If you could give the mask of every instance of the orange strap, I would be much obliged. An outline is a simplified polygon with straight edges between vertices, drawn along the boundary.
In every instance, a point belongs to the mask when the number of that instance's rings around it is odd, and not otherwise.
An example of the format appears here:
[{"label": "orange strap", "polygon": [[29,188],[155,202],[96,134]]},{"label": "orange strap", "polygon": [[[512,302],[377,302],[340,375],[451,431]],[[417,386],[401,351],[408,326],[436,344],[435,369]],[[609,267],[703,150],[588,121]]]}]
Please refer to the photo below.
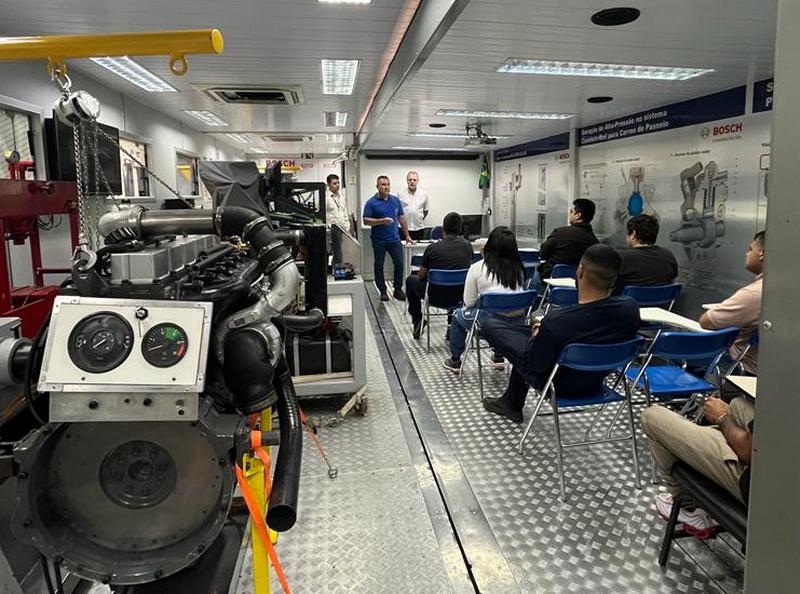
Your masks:
[{"label": "orange strap", "polygon": [[[266,549],[271,562],[283,590],[284,594],[292,594],[267,529],[262,512],[258,507],[256,500],[245,478],[241,467],[237,464],[235,468],[236,478],[244,499],[261,540]],[[264,463],[265,485],[265,492],[268,497],[271,486],[269,476],[269,455],[260,447],[254,450],[256,454]]]}]

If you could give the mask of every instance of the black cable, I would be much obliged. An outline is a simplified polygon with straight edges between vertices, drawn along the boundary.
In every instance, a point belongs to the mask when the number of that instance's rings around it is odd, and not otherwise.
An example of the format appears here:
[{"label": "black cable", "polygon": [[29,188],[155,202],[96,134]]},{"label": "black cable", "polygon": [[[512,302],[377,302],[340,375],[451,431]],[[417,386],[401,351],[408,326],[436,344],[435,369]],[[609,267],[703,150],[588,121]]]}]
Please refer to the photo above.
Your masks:
[{"label": "black cable", "polygon": [[64,594],[63,585],[63,580],[61,571],[60,567],[60,563],[54,561],[53,565],[56,581],[56,594]]},{"label": "black cable", "polygon": [[39,328],[31,345],[31,349],[30,354],[25,366],[23,385],[26,405],[32,415],[43,427],[46,423],[35,409],[33,403],[33,396],[31,388],[31,382],[36,361],[38,358],[39,350],[42,339],[48,328],[51,315],[49,312]]},{"label": "black cable", "polygon": [[49,565],[46,557],[42,554],[40,557],[40,562],[42,569],[48,593],[49,594],[56,594],[53,585],[50,573]]}]

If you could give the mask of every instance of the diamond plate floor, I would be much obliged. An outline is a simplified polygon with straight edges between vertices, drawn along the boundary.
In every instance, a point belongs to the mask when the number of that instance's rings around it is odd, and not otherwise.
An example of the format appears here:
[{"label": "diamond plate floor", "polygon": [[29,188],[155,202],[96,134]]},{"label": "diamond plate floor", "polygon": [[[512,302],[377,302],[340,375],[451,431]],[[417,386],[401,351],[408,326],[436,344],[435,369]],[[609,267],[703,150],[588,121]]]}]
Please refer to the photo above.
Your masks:
[{"label": "diamond plate floor", "polygon": [[[426,353],[423,341],[412,340],[410,322],[403,304],[395,301],[382,305],[371,297],[378,308],[386,308],[396,328],[383,330],[398,335],[454,451],[522,592],[539,593],[582,592],[636,593],[709,592],[741,593],[744,563],[735,542],[722,539],[702,542],[687,538],[676,542],[667,568],[663,570],[657,565],[657,553],[665,523],[654,514],[653,501],[658,489],[647,481],[649,455],[645,439],[639,440],[645,488],[638,490],[634,485],[629,449],[621,444],[568,450],[565,455],[569,502],[559,501],[555,459],[551,448],[552,422],[548,417],[538,419],[526,446],[525,457],[519,455],[515,448],[521,433],[520,427],[485,411],[481,408],[474,355],[465,366],[466,376],[461,380],[441,365],[447,353],[444,343],[445,317],[436,317],[432,322],[432,350]],[[567,415],[562,423],[565,439],[577,439],[589,422],[586,414]],[[488,370],[485,376],[486,395],[499,395],[505,387],[508,377],[501,371]]]},{"label": "diamond plate floor", "polygon": [[[331,463],[339,469],[337,479],[328,479],[326,466],[309,438],[305,438],[297,524],[292,530],[280,536],[277,550],[293,593],[359,593],[368,594],[409,592],[444,593],[453,591],[448,573],[423,495],[421,484],[431,480],[427,468],[419,468],[413,464],[377,349],[373,332],[367,328],[368,411],[364,417],[350,415],[342,423],[321,427],[318,433]],[[244,560],[236,594],[252,594],[252,562],[249,556]],[[271,591],[281,592],[279,584],[274,579]],[[330,416],[333,411],[322,411],[322,415]]]}]

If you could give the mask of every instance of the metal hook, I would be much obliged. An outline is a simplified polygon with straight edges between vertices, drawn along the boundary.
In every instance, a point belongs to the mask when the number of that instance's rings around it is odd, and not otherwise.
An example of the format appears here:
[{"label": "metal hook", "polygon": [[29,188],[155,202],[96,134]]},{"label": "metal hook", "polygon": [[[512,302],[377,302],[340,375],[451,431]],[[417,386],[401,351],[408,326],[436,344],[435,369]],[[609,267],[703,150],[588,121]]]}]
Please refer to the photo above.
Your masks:
[{"label": "metal hook", "polygon": [[58,85],[64,95],[66,95],[70,93],[72,83],[71,79],[68,75],[66,65],[63,59],[55,59],[49,58],[47,65],[47,69],[52,81]]},{"label": "metal hook", "polygon": [[188,62],[184,54],[171,54],[170,57],[169,66],[172,73],[178,76],[184,75],[188,70]]}]

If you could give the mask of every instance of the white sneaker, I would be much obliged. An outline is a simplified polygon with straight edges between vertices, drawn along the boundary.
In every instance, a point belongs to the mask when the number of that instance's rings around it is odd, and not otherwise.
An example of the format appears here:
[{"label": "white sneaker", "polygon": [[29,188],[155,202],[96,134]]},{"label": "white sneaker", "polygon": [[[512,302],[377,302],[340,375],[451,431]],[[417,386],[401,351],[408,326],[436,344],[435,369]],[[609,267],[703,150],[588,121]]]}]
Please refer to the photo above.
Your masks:
[{"label": "white sneaker", "polygon": [[[718,525],[703,509],[698,507],[691,511],[684,508],[679,509],[678,522],[680,526],[685,532],[701,540],[710,538],[713,534],[715,529]],[[668,492],[662,492],[657,495],[656,500],[656,509],[658,514],[665,520],[669,519],[673,504],[673,496]]]}]

